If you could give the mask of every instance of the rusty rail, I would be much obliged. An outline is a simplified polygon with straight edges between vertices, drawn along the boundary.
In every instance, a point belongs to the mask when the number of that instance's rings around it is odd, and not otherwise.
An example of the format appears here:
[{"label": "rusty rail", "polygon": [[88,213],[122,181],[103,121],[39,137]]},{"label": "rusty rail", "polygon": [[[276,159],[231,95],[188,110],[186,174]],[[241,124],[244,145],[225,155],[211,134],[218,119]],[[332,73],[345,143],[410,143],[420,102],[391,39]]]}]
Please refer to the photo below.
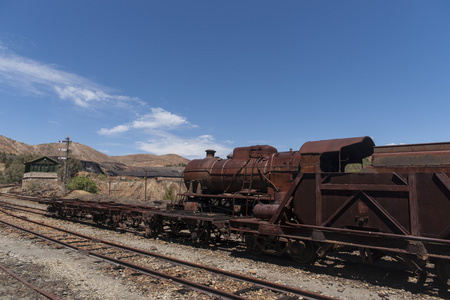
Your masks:
[{"label": "rusty rail", "polygon": [[126,262],[98,253],[81,248],[58,240],[42,234],[21,227],[2,220],[0,220],[0,224],[1,223],[27,233],[32,234],[37,237],[44,239],[63,246],[71,249],[79,251],[81,253],[95,257],[112,263],[114,264],[123,266],[143,274],[151,276],[155,278],[162,279],[170,280],[177,283],[181,284],[198,291],[214,296],[219,297],[222,299],[233,299],[231,300],[240,299],[245,299],[243,297],[222,291],[203,285],[187,280],[179,278],[175,276],[171,276],[151,269]]},{"label": "rusty rail", "polygon": [[[130,251],[141,254],[158,258],[178,264],[202,269],[238,280],[251,283],[256,285],[260,288],[265,288],[282,293],[289,293],[301,297],[301,299],[315,299],[328,300],[335,299],[330,297],[295,288],[282,285],[222,270],[172,258],[167,256],[130,247],[99,239],[91,237],[36,221],[31,220],[5,212],[0,210],[9,215],[20,219],[29,222],[64,232],[99,243],[103,243],[113,247]],[[163,273],[130,263],[121,261],[95,252],[83,249],[78,247],[43,235],[0,220],[0,222],[23,231],[27,232],[61,245],[104,260],[127,267],[141,273],[155,277],[164,279],[168,279],[173,281],[190,287],[195,290],[211,295],[220,297],[222,299],[246,299],[241,296],[222,291],[187,280],[171,276]]]},{"label": "rusty rail", "polygon": [[13,272],[7,268],[1,265],[0,264],[0,269],[7,273],[22,283],[27,286],[44,296],[50,299],[54,300],[58,300],[59,298],[35,286],[18,275]]}]

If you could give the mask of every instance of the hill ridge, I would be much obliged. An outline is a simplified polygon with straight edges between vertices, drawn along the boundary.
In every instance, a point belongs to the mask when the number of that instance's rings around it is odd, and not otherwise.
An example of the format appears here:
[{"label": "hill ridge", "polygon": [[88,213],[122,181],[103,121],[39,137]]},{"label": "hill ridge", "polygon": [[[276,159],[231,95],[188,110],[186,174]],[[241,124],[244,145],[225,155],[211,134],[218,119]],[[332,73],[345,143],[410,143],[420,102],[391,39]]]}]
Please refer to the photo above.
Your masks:
[{"label": "hill ridge", "polygon": [[[135,154],[120,156],[109,156],[86,145],[76,142],[72,142],[70,146],[71,155],[80,160],[91,161],[98,163],[122,163],[129,166],[139,167],[172,165],[174,166],[186,164],[189,160],[176,154],[155,155],[153,154]],[[60,143],[46,143],[35,145],[29,145],[25,143],[19,142],[7,137],[0,135],[0,152],[10,153],[18,155],[23,154],[31,154],[43,156],[62,156],[65,152],[59,151],[60,148],[65,148],[65,145]]]}]

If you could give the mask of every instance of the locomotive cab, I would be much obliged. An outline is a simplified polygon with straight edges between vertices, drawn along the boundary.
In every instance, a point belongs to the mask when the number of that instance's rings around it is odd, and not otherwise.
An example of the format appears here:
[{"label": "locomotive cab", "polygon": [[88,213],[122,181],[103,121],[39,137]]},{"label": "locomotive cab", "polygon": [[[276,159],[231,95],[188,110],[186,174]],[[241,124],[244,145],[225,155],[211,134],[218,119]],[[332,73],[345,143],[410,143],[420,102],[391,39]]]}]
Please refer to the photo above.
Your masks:
[{"label": "locomotive cab", "polygon": [[302,173],[317,173],[340,172],[346,172],[346,166],[350,166],[352,164],[361,164],[362,166],[363,159],[373,154],[373,149],[375,145],[372,139],[366,136],[366,137],[349,138],[341,139],[326,140],[307,142],[301,147],[299,152],[302,158],[301,161]]}]

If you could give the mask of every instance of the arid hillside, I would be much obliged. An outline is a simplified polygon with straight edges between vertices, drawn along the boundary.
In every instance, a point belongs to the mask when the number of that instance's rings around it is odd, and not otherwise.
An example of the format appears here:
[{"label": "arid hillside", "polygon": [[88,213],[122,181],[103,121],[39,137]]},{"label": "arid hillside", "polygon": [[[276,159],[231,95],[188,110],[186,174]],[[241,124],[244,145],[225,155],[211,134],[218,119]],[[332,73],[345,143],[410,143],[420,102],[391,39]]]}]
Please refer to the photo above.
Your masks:
[{"label": "arid hillside", "polygon": [[175,154],[158,155],[148,154],[134,154],[136,155],[114,156],[108,157],[116,162],[120,162],[125,164],[129,166],[139,167],[152,166],[181,166],[189,161],[189,160]]},{"label": "arid hillside", "polygon": [[[138,167],[155,166],[168,166],[166,165],[177,166],[186,164],[189,160],[178,155],[174,154],[161,155],[143,154],[120,156],[109,156],[90,147],[79,143],[74,142],[70,144],[71,155],[76,158],[82,160],[100,163],[106,162],[111,163],[121,163],[130,166]],[[35,145],[30,145],[16,141],[0,135],[0,152],[16,154],[33,154],[41,156],[61,156],[65,155],[65,152],[59,151],[60,148],[65,148],[65,143],[51,143]]]}]

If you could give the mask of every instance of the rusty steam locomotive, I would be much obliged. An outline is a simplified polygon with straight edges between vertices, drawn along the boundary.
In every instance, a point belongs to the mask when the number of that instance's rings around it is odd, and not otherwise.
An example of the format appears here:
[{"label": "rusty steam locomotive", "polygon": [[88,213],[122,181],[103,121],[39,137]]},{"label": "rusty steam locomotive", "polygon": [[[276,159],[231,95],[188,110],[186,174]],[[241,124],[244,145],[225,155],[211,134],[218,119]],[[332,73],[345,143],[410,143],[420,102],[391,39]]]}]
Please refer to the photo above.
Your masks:
[{"label": "rusty steam locomotive", "polygon": [[364,261],[371,262],[385,255],[389,255],[403,261],[425,278],[425,264],[433,263],[438,278],[449,287],[450,273],[450,155],[450,143],[420,144],[376,147],[370,137],[351,138],[307,142],[297,151],[279,152],[273,147],[267,145],[235,148],[232,157],[225,159],[214,157],[214,150],[207,150],[207,158],[190,161],[185,169],[184,176],[187,191],[178,195],[177,201],[163,209],[144,207],[105,209],[79,202],[54,201],[48,209],[61,217],[83,217],[90,214],[96,222],[114,226],[122,225],[131,226],[145,225],[150,234],[190,232],[193,242],[205,243],[217,238],[234,234],[242,236],[249,251],[256,254],[288,255],[300,263],[310,263],[332,251],[353,249],[359,252]]}]

